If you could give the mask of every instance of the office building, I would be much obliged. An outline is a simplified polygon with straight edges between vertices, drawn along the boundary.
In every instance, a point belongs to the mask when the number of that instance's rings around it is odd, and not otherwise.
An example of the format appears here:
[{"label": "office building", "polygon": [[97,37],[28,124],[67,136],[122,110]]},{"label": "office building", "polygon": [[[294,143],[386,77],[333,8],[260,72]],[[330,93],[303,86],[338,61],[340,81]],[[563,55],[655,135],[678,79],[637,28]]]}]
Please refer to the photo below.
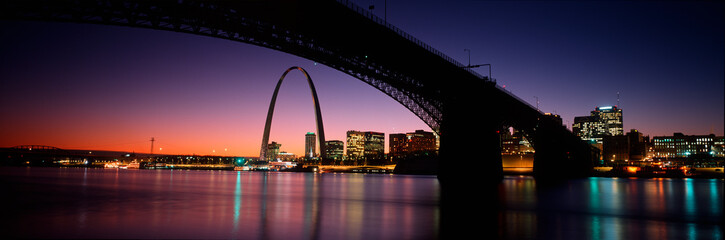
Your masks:
[{"label": "office building", "polygon": [[416,130],[415,132],[407,133],[401,133],[389,134],[389,155],[393,160],[410,156],[429,155],[435,155],[437,151],[436,141],[437,142],[436,136],[433,132],[429,132],[422,130]]},{"label": "office building", "polygon": [[502,154],[522,154],[533,153],[534,149],[521,131],[514,129],[511,130],[503,131],[501,138]]},{"label": "office building", "polygon": [[331,160],[342,160],[343,155],[344,151],[344,144],[342,141],[336,140],[332,140],[330,141],[326,141],[325,145],[326,157]]},{"label": "office building", "polygon": [[723,137],[712,134],[708,135],[685,135],[681,133],[674,133],[673,136],[661,136],[653,137],[653,149],[655,158],[701,158],[724,157],[723,152]]},{"label": "office building", "polygon": [[644,135],[636,129],[633,129],[625,135],[611,136],[604,136],[603,141],[603,149],[602,154],[603,160],[611,162],[618,161],[637,161],[645,159],[647,156],[647,152],[649,141],[649,137]]},{"label": "office building", "polygon": [[316,147],[316,134],[311,132],[307,132],[305,136],[305,154],[304,152],[305,157],[309,159],[313,158],[317,156]]},{"label": "office building", "polygon": [[623,123],[622,110],[615,106],[607,106],[605,107],[598,107],[587,116],[583,116],[575,117],[572,127],[572,131],[578,136],[584,140],[589,142],[595,145],[599,144],[601,145],[605,136],[619,136],[623,135]]},{"label": "office building", "polygon": [[397,159],[405,157],[406,155],[407,138],[405,133],[391,133],[393,134],[389,134],[389,150],[388,154],[390,158],[395,159]]},{"label": "office building", "polygon": [[384,148],[385,138],[383,133],[369,131],[365,132],[355,131],[352,130],[347,132],[347,145],[346,154],[349,159],[382,159],[384,155]]},{"label": "office building", "polygon": [[280,151],[281,144],[277,144],[279,143],[273,141],[273,142],[269,144],[268,143],[266,157],[267,155],[267,160],[271,161],[276,160],[278,160],[278,155]]}]

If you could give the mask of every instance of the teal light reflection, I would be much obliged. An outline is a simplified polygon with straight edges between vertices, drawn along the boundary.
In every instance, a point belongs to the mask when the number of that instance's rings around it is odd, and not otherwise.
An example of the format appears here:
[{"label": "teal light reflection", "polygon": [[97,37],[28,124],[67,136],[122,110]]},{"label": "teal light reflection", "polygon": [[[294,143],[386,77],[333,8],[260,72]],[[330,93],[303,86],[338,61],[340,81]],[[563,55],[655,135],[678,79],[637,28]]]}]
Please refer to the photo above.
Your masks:
[{"label": "teal light reflection", "polygon": [[689,178],[685,178],[685,206],[685,210],[689,218],[690,217],[695,216],[696,212],[696,209],[694,191],[693,180]]},{"label": "teal light reflection", "polygon": [[242,197],[241,199],[242,194],[241,181],[241,172],[237,171],[237,177],[236,181],[234,197],[235,197],[234,203],[233,226],[233,233],[238,233],[239,227],[239,220],[242,202]]},{"label": "teal light reflection", "polygon": [[600,217],[596,215],[594,215],[591,219],[591,224],[592,238],[593,240],[597,240],[601,239],[601,234],[600,230],[601,228]]},{"label": "teal light reflection", "polygon": [[595,178],[589,178],[590,189],[589,200],[590,209],[600,209],[601,205],[600,198],[600,192],[598,184],[598,180]]},{"label": "teal light reflection", "polygon": [[722,199],[720,199],[720,196],[722,196],[722,189],[717,186],[717,179],[710,179],[710,196],[711,208],[710,212],[715,215],[721,215],[723,210],[721,209],[723,208]]},{"label": "teal light reflection", "polygon": [[693,240],[697,239],[697,230],[695,224],[696,223],[689,223],[687,226],[687,239],[689,240]]}]

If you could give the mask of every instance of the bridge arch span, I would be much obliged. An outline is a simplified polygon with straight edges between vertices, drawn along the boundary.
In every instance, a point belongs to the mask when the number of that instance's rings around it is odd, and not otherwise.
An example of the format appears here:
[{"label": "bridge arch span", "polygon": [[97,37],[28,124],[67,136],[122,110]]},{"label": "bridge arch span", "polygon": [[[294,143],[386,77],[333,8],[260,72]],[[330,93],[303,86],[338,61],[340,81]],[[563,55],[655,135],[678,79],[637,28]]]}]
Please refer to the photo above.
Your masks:
[{"label": "bridge arch span", "polygon": [[[500,180],[500,155],[498,135],[502,123],[512,123],[514,127],[528,131],[539,155],[535,169],[549,169],[541,172],[557,177],[567,173],[558,170],[557,166],[567,165],[568,161],[560,161],[576,148],[585,158],[590,149],[565,128],[547,120],[542,112],[498,86],[490,78],[485,78],[437,50],[346,0],[311,1],[291,0],[244,1],[198,1],[188,0],[158,1],[136,0],[8,0],[0,2],[0,19],[87,23],[124,26],[172,31],[207,36],[251,44],[287,53],[315,61],[354,77],[374,87],[399,102],[417,116],[441,137],[440,152],[441,159],[465,159],[470,156],[456,148],[479,139],[468,133],[472,127],[487,126],[479,130],[488,140],[480,144],[489,147],[485,158],[496,159],[480,169],[492,169],[489,174]],[[460,177],[473,174],[457,174],[461,170],[441,163],[439,176],[449,176],[457,182],[471,182]],[[485,118],[471,118],[472,113],[487,113]]]},{"label": "bridge arch span", "polygon": [[317,139],[320,152],[320,156],[324,158],[325,152],[325,143],[324,127],[317,93],[311,78],[309,74],[302,68],[297,66],[294,66],[287,69],[282,75],[278,81],[272,96],[265,124],[260,153],[260,160],[268,160],[266,154],[267,147],[269,143],[269,137],[274,110],[278,93],[282,83],[288,73],[294,70],[298,70],[303,73],[307,81],[312,94],[316,124],[317,132]]},{"label": "bridge arch span", "polygon": [[[87,23],[155,29],[200,35],[246,43],[279,51],[315,61],[354,77],[381,91],[406,107],[439,135],[443,112],[442,83],[450,79],[480,81],[483,77],[419,40],[376,17],[366,10],[346,0],[326,1],[273,0],[267,1],[194,1],[94,0],[84,1],[62,0],[8,0],[0,3],[0,19]],[[439,69],[435,73],[420,71],[420,69]]]}]

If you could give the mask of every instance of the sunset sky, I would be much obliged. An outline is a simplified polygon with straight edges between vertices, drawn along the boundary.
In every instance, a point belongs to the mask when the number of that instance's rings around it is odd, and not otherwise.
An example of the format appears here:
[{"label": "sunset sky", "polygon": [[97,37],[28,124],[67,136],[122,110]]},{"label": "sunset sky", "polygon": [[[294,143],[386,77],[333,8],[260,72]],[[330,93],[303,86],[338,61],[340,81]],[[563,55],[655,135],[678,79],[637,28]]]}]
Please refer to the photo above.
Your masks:
[{"label": "sunset sky", "polygon": [[[277,80],[288,67],[297,66],[305,68],[314,81],[320,101],[327,140],[344,140],[348,130],[400,133],[431,129],[396,101],[363,82],[331,68],[285,53],[233,41],[165,31],[113,26],[63,23],[0,21],[0,148],[28,144],[47,145],[69,149],[89,149],[149,152],[151,136],[156,138],[154,153],[243,156],[258,156],[267,109]],[[464,64],[468,64],[468,53],[462,49],[470,49],[471,64],[491,63],[494,78],[517,96],[535,106],[537,96],[541,111],[559,113],[570,128],[574,117],[587,115],[598,106],[616,105],[619,91],[625,131],[636,129],[650,136],[670,135],[674,132],[723,135],[724,116],[725,67],[723,3],[716,1],[575,2],[443,1],[387,1],[387,21]],[[302,155],[305,133],[315,130],[312,98],[302,74],[294,71],[286,79],[279,94],[270,139],[282,144],[281,150]],[[373,13],[383,18],[383,1],[355,1],[362,6],[375,5]],[[474,111],[486,111],[485,106],[475,106]],[[481,68],[478,72],[486,76],[489,69]]]}]

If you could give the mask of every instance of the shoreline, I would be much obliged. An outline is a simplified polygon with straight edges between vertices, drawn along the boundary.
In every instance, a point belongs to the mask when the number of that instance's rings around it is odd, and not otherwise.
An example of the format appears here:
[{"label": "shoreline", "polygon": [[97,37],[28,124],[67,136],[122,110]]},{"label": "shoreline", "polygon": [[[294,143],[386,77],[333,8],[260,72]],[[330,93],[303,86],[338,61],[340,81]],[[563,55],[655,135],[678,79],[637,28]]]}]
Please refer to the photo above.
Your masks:
[{"label": "shoreline", "polygon": [[[664,173],[659,173],[639,172],[635,173],[611,171],[606,172],[596,171],[592,171],[587,177],[631,178],[663,178],[684,179],[688,178],[707,179],[716,179],[725,180],[725,174],[721,172],[702,172],[686,173],[683,171]],[[236,171],[242,170],[234,170],[234,167],[222,166],[211,166],[207,165],[199,166],[186,165],[182,167],[164,168],[118,169],[120,168],[107,168],[96,166],[69,165],[65,166],[28,166],[0,165],[0,167],[7,168],[42,167],[43,168],[89,168],[102,169],[135,170],[209,170]],[[346,173],[369,174],[382,174],[405,175],[431,175],[435,176],[435,174],[395,174],[392,170],[384,171],[379,171],[385,169],[377,166],[363,166],[359,167],[351,167],[345,170],[321,171],[318,173]],[[519,167],[515,168],[509,168],[503,169],[503,176],[534,176],[532,168]],[[310,171],[293,171],[286,170],[282,171],[270,171],[273,172],[312,172]],[[260,170],[252,170],[251,172],[262,171]],[[373,168],[377,171],[371,171]],[[360,171],[364,169],[368,171]]]}]

